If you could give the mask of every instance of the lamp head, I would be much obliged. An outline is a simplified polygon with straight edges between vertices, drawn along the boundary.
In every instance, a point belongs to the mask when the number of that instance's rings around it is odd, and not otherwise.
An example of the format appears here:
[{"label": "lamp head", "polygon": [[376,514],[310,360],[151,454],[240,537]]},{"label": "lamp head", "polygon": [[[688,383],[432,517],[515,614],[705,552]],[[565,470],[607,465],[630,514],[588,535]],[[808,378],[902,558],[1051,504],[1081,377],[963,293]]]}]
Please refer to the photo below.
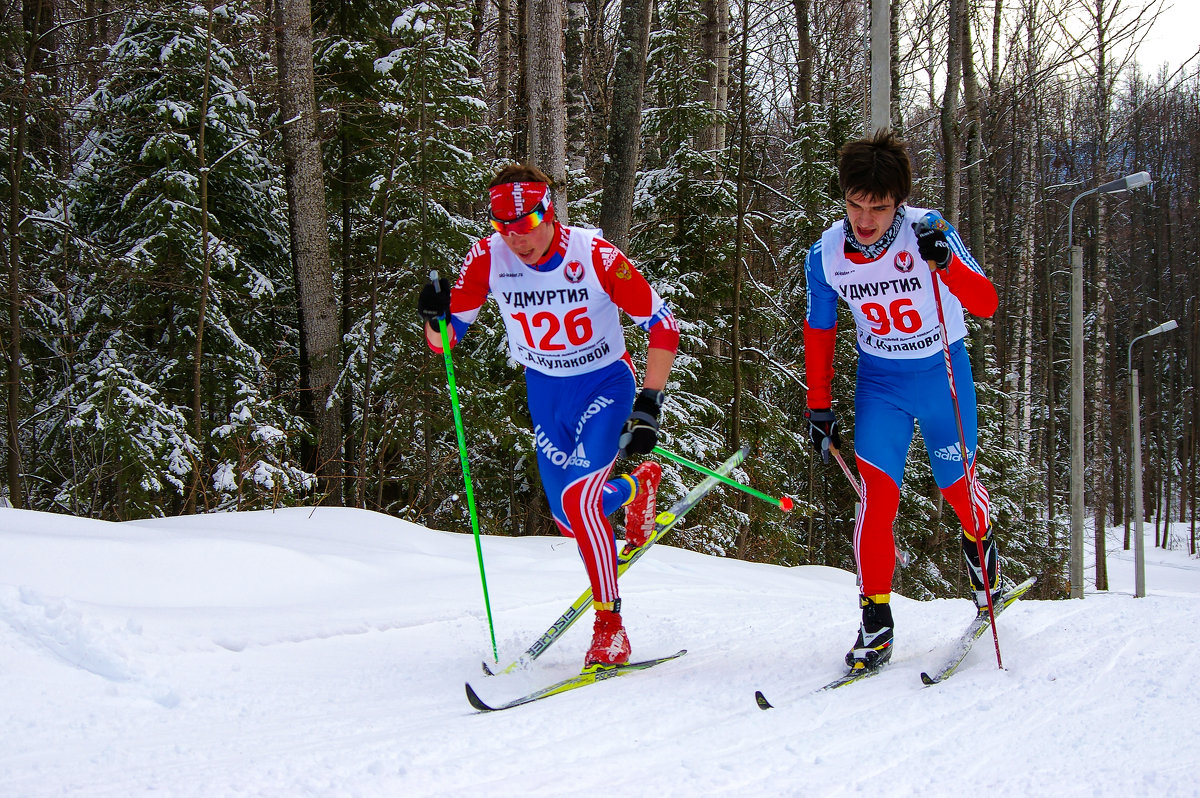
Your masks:
[{"label": "lamp head", "polygon": [[1140,171],[1101,185],[1096,188],[1096,193],[1103,194],[1107,194],[1116,193],[1145,186],[1151,183],[1150,175],[1145,171]]}]

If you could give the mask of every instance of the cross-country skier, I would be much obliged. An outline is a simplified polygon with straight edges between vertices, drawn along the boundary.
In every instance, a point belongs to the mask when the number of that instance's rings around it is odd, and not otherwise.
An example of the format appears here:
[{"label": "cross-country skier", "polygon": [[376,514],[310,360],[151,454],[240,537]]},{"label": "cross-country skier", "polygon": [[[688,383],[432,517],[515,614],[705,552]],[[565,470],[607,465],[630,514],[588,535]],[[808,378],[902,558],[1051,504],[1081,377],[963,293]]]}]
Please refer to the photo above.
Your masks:
[{"label": "cross-country skier", "polygon": [[[989,588],[995,596],[1001,585],[998,552],[989,524],[988,492],[975,478],[972,496],[963,469],[958,430],[943,351],[933,285],[933,269],[946,288],[941,294],[969,467],[974,478],[977,420],[975,389],[965,344],[964,309],[980,317],[991,317],[998,305],[997,293],[952,226],[935,211],[905,205],[911,190],[911,167],[904,143],[886,130],[869,138],[848,142],[839,153],[839,179],[847,217],[826,230],[809,251],[806,266],[808,303],[804,333],[808,387],[806,412],[812,443],[827,463],[830,447],[840,448],[839,425],[832,407],[832,383],[838,298],[847,302],[855,320],[858,358],[854,404],[854,446],[864,494],[853,540],[859,575],[862,620],[858,636],[845,661],[853,669],[878,667],[889,661],[893,640],[893,618],[889,602],[895,563],[894,520],[897,512],[904,466],[916,423],[920,425],[936,482],[963,526],[962,545],[977,606],[986,607]],[[981,534],[989,586],[982,575],[976,539]],[[916,225],[930,214],[928,225]]]},{"label": "cross-country skier", "polygon": [[[584,667],[621,665],[629,660],[630,644],[620,616],[616,541],[606,516],[624,505],[627,550],[643,545],[654,527],[656,496],[662,468],[653,461],[642,462],[632,473],[608,479],[619,452],[648,455],[656,444],[665,386],[678,345],[679,331],[671,311],[630,260],[595,230],[557,223],[550,193],[550,178],[534,166],[511,164],[495,175],[489,190],[491,222],[496,232],[471,246],[453,290],[445,279],[423,287],[417,304],[431,349],[442,352],[438,319],[448,319],[452,347],[474,321],[489,294],[496,300],[504,320],[511,358],[525,367],[528,405],[536,438],[539,473],[556,523],[563,535],[575,538],[591,583],[596,613],[593,638]],[[623,311],[648,333],[648,355],[641,390],[636,392],[636,373],[625,343],[619,311]]]}]

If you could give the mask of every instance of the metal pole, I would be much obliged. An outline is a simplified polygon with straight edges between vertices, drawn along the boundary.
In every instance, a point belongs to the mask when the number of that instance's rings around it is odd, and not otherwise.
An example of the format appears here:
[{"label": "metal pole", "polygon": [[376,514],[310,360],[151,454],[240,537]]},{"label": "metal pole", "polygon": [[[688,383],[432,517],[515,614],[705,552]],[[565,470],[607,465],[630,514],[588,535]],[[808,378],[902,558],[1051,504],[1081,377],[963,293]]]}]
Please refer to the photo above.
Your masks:
[{"label": "metal pole", "polygon": [[1143,532],[1144,514],[1142,488],[1142,472],[1140,426],[1140,406],[1138,380],[1138,371],[1132,369],[1132,351],[1135,344],[1145,338],[1176,329],[1178,325],[1176,320],[1172,319],[1131,340],[1127,350],[1127,371],[1130,375],[1130,389],[1131,443],[1133,451],[1132,478],[1134,498],[1135,530],[1134,550],[1135,554],[1135,597],[1146,597],[1145,577],[1144,537]]},{"label": "metal pole", "polygon": [[[1135,597],[1146,597],[1145,579],[1143,524],[1142,467],[1140,429],[1140,413],[1138,379],[1138,371],[1130,370],[1131,417],[1133,458],[1132,463],[1133,500],[1135,519],[1134,549],[1135,553]],[[1133,347],[1130,343],[1130,353]]]},{"label": "metal pole", "polygon": [[1070,245],[1071,274],[1070,335],[1071,369],[1070,392],[1070,458],[1069,497],[1071,524],[1071,549],[1069,569],[1070,592],[1071,598],[1083,598],[1084,572],[1083,540],[1084,536],[1084,407],[1083,368],[1083,280],[1082,247],[1073,244],[1073,215],[1075,204],[1084,197],[1094,193],[1094,188],[1077,196],[1069,207],[1068,238]]},{"label": "metal pole", "polygon": [[870,119],[867,134],[871,135],[878,130],[890,128],[890,106],[891,84],[890,61],[890,0],[870,0]]},{"label": "metal pole", "polygon": [[1073,244],[1073,216],[1075,205],[1083,198],[1095,193],[1110,194],[1150,185],[1151,179],[1147,172],[1141,171],[1106,183],[1077,195],[1070,204],[1068,218],[1068,242],[1070,250],[1071,268],[1070,346],[1071,350],[1070,413],[1070,464],[1069,497],[1071,520],[1071,551],[1069,571],[1071,598],[1083,598],[1084,470],[1084,399],[1083,376],[1083,281],[1082,248]]}]

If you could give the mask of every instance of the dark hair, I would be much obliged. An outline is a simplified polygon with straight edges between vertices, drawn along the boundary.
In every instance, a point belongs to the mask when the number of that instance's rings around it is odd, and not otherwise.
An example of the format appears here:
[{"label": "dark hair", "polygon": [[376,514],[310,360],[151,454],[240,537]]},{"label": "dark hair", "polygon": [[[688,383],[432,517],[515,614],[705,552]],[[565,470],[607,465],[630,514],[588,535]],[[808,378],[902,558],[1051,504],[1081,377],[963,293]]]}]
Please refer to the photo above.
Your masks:
[{"label": "dark hair", "polygon": [[912,188],[911,166],[905,142],[886,129],[880,129],[871,137],[847,142],[839,151],[839,184],[844,197],[853,193],[876,198],[892,198],[898,205],[907,200]]},{"label": "dark hair", "polygon": [[545,183],[553,188],[553,180],[541,170],[535,166],[517,163],[511,163],[502,168],[496,175],[489,184],[489,188],[508,183],[531,182],[538,182]]}]

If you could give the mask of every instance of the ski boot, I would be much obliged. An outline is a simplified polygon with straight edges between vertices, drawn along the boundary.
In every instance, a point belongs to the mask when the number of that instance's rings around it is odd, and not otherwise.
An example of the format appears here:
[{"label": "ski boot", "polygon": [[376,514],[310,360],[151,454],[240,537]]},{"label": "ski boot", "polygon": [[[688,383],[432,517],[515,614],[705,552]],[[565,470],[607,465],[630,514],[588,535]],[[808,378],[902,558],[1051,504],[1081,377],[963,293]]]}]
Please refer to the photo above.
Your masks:
[{"label": "ski boot", "polygon": [[615,666],[627,663],[630,657],[631,647],[619,612],[620,600],[609,604],[595,603],[596,610],[592,643],[585,657],[584,670]]},{"label": "ski boot", "polygon": [[892,653],[893,636],[893,620],[890,604],[890,593],[873,596],[860,596],[860,605],[862,609],[862,622],[854,647],[847,653],[845,661],[852,671],[879,668],[888,662]]},{"label": "ski boot", "polygon": [[998,553],[994,537],[989,529],[983,540],[984,562],[986,566],[986,580],[980,564],[979,548],[976,541],[964,534],[961,539],[963,552],[967,567],[967,571],[973,594],[973,598],[978,609],[985,609],[988,605],[988,592],[990,591],[994,605],[999,602],[1005,590],[1011,584],[1002,578]]}]

